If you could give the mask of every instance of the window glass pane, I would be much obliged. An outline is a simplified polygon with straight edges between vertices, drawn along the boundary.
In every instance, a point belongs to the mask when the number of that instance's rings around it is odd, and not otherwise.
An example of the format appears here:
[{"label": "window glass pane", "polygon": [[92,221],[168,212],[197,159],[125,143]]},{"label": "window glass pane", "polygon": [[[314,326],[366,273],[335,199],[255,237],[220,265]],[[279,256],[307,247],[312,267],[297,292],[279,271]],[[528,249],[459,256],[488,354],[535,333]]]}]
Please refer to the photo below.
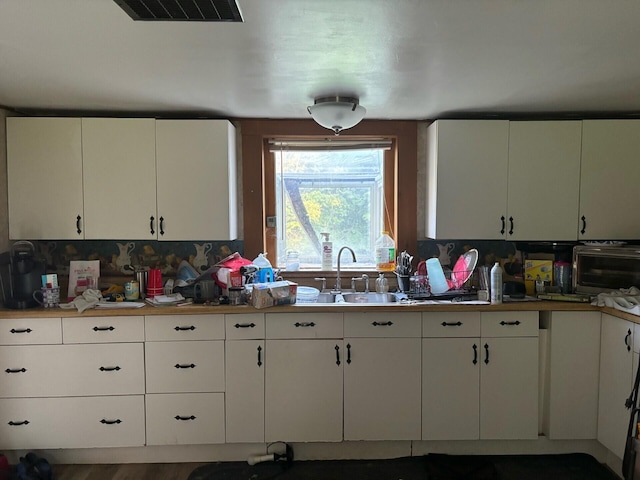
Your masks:
[{"label": "window glass pane", "polygon": [[362,269],[375,267],[374,244],[382,229],[384,209],[383,181],[384,151],[379,149],[340,151],[302,151],[280,150],[274,152],[275,165],[277,228],[277,265],[284,268],[287,251],[294,250],[299,253],[301,268],[321,269],[321,232],[328,232],[333,243],[333,263],[335,267],[339,249],[346,245],[353,249],[357,257],[357,263],[351,265],[351,256],[344,254],[341,267]]}]

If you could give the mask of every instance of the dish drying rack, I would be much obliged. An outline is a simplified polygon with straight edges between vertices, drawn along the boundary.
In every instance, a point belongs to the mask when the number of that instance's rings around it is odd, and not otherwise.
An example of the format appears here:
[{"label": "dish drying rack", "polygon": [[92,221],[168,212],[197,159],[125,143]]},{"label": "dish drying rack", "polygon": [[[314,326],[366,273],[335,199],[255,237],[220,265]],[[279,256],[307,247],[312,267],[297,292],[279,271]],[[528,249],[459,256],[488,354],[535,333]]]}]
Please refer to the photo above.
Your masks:
[{"label": "dish drying rack", "polygon": [[[444,300],[462,297],[463,298],[471,298],[477,296],[477,290],[470,285],[473,271],[473,270],[465,272],[470,277],[461,288],[452,288],[440,294],[433,294],[430,288],[428,275],[414,275],[409,278],[409,291],[405,292],[410,299],[417,300]],[[452,271],[446,270],[445,277],[450,284],[453,284],[452,275]],[[468,288],[464,285],[469,285]]]}]

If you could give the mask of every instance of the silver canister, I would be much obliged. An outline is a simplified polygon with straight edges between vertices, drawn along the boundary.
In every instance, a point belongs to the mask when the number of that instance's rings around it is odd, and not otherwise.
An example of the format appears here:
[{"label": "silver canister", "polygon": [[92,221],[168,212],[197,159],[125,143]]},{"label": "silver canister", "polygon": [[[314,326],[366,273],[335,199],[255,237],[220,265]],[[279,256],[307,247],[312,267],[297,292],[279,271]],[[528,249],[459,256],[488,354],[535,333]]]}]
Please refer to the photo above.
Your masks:
[{"label": "silver canister", "polygon": [[134,273],[135,280],[138,282],[139,286],[140,298],[146,298],[146,291],[148,280],[148,270],[136,270]]}]

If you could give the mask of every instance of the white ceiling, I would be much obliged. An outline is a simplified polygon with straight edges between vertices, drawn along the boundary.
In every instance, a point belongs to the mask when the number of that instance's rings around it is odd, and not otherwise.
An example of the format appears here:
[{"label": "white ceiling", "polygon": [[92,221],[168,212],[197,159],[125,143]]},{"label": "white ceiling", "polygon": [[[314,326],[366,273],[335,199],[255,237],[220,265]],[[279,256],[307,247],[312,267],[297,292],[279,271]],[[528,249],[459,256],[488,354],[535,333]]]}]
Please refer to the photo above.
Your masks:
[{"label": "white ceiling", "polygon": [[216,23],[135,22],[112,0],[0,0],[0,105],[23,111],[142,112],[230,117],[282,118],[308,118],[306,108],[317,96],[343,94],[359,96],[369,119],[429,119],[499,113],[640,113],[640,0],[237,0],[245,20],[244,24]]}]

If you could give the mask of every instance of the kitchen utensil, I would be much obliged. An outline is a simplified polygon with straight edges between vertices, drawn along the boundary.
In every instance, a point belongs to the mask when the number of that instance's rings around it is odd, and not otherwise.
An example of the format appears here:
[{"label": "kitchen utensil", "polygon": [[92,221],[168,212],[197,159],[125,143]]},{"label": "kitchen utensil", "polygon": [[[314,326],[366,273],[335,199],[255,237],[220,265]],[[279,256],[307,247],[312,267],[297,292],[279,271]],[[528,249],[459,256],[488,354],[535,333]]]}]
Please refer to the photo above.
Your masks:
[{"label": "kitchen utensil", "polygon": [[477,264],[478,256],[478,251],[475,249],[471,249],[459,257],[454,267],[452,274],[452,280],[454,288],[458,289],[462,287],[466,281],[470,278]]}]

